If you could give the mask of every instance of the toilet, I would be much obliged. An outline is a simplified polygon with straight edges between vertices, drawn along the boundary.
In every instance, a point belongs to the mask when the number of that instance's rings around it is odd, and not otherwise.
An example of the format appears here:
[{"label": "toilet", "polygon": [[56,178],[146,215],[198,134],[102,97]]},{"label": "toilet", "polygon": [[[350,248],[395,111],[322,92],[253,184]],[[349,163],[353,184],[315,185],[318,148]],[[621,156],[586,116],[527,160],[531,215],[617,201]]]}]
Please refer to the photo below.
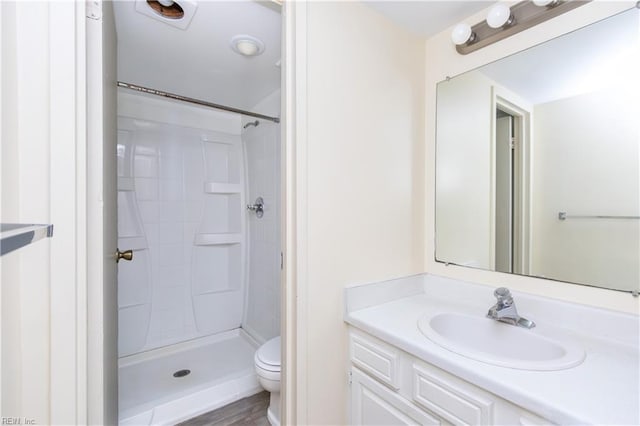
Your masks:
[{"label": "toilet", "polygon": [[256,352],[254,358],[255,364],[255,368],[259,382],[264,389],[270,392],[270,402],[267,413],[267,418],[271,425],[276,426],[280,426],[280,398],[281,358],[281,338],[279,336],[265,342]]}]

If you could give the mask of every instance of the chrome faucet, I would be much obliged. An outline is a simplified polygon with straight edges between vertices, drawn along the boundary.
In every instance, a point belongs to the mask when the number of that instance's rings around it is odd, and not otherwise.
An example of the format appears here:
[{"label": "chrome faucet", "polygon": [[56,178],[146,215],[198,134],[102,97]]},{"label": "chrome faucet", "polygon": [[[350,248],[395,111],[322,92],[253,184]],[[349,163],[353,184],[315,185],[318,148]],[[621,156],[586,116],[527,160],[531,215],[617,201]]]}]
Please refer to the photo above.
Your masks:
[{"label": "chrome faucet", "polygon": [[503,286],[494,291],[494,295],[497,299],[497,303],[488,310],[487,317],[492,319],[521,327],[529,329],[535,327],[535,323],[527,319],[520,317],[518,313],[512,296],[509,290]]}]

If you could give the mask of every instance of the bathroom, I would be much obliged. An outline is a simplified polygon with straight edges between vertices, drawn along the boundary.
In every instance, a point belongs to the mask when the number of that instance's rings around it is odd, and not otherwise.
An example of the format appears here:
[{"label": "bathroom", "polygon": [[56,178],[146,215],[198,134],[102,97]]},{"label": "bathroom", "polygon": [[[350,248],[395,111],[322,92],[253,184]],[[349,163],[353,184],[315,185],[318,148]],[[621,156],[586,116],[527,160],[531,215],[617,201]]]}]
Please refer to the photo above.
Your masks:
[{"label": "bathroom", "polygon": [[[408,408],[402,412],[452,423],[456,421],[404,390],[411,381],[407,364],[419,351],[402,340],[418,338],[384,324],[366,322],[386,293],[412,300],[428,289],[435,300],[477,302],[485,315],[494,302],[493,290],[508,287],[521,316],[538,324],[529,334],[545,333],[546,315],[578,330],[577,317],[609,336],[611,324],[629,324],[614,335],[631,343],[609,352],[637,360],[638,342],[624,333],[637,332],[640,304],[633,294],[637,270],[637,219],[597,219],[599,230],[616,236],[613,249],[600,254],[619,287],[566,272],[585,273],[595,263],[573,264],[568,256],[587,245],[574,235],[574,248],[554,242],[553,251],[535,252],[530,258],[548,253],[561,267],[527,274],[511,250],[510,271],[494,268],[490,255],[470,256],[472,243],[498,235],[485,227],[491,213],[476,205],[462,212],[451,194],[441,162],[452,162],[442,142],[451,126],[443,125],[444,86],[458,84],[466,73],[611,18],[635,11],[636,2],[592,2],[583,4],[485,46],[479,30],[480,49],[462,55],[450,39],[458,23],[482,24],[496,2],[283,2],[280,53],[268,68],[282,77],[270,92],[242,104],[185,90],[180,68],[163,87],[157,64],[141,75],[121,75],[120,49],[119,7],[106,2],[2,4],[2,223],[53,223],[53,236],[2,257],[2,414],[35,418],[39,424],[115,424],[118,418],[116,338],[129,334],[137,349],[149,354],[160,348],[140,345],[132,333],[146,324],[137,320],[124,332],[114,328],[116,265],[111,253],[133,249],[134,261],[117,263],[125,268],[144,258],[145,247],[116,244],[116,195],[138,203],[117,186],[130,182],[122,166],[127,144],[118,135],[124,120],[116,108],[116,97],[135,99],[134,89],[116,88],[119,81],[281,119],[278,125],[265,118],[245,117],[148,93],[138,96],[157,106],[152,115],[141,105],[117,105],[135,114],[128,124],[148,133],[167,104],[175,107],[170,123],[185,119],[179,111],[198,110],[209,127],[231,115],[229,134],[241,144],[211,144],[211,152],[234,147],[249,148],[251,132],[273,129],[279,140],[279,197],[279,248],[272,262],[281,278],[279,305],[272,313],[282,339],[281,416],[282,424],[368,424],[366,415],[382,416],[379,406],[370,405],[360,418],[354,389],[399,387],[390,400]],[[480,413],[483,424],[499,424],[506,401],[528,411],[521,421],[564,424],[580,418],[586,423],[608,423],[582,406],[567,405],[568,414],[467,374],[463,356],[452,354],[456,369],[436,359],[447,349],[433,347],[415,362],[421,383],[429,377],[425,358],[457,377],[440,388],[469,391],[458,400],[468,413]],[[204,194],[203,183],[225,183],[207,174],[206,163],[182,172],[198,181],[196,196],[228,201],[241,211],[238,222],[228,221],[224,230],[200,221],[201,234],[234,233],[250,239],[255,212],[244,208],[263,195],[267,219],[268,196],[254,192],[247,151],[241,170],[227,188],[241,193]],[[582,209],[554,208],[552,226],[576,227],[585,222],[570,215],[637,215],[637,186],[620,186],[621,194],[593,187],[602,211],[583,202]],[[477,371],[505,372],[504,381],[535,390],[534,375],[565,374],[593,390],[608,382],[606,376],[579,377],[596,352],[594,338],[581,365],[558,372],[529,372],[484,364]],[[370,374],[352,358],[354,337],[377,354],[397,354],[400,383]],[[638,397],[638,381],[629,374],[626,394],[606,400],[617,408]],[[459,147],[459,161],[479,160],[459,170],[487,167],[474,147]],[[481,180],[466,177],[477,185],[465,198],[492,205]],[[254,107],[280,88],[281,109],[254,111]],[[139,310],[154,308],[148,286],[137,277],[135,297],[145,298]],[[172,340],[170,324],[197,331],[196,308],[191,320],[167,321],[165,344]],[[481,114],[463,113],[471,105],[457,105],[457,120],[496,116],[495,108]],[[169,42],[177,49],[181,30],[139,14],[174,36]],[[516,130],[524,118],[513,105],[501,101],[500,110],[513,116]],[[266,57],[272,44],[265,41],[265,53],[254,58],[240,58],[229,46],[229,38],[246,30],[224,36],[225,49],[246,62]],[[621,183],[638,170],[607,164]],[[239,319],[225,331],[251,324],[243,301]],[[142,214],[130,221],[131,238],[144,227]],[[637,424],[633,413],[608,422]],[[637,159],[637,143],[619,155]],[[593,39],[576,52],[599,48]],[[198,143],[215,128],[200,128]],[[468,405],[470,393],[485,405]],[[148,234],[145,242],[150,253],[155,241]],[[189,287],[183,305],[196,298]],[[120,158],[114,154],[118,143],[125,147]],[[371,282],[377,295],[363,294]],[[265,333],[255,347],[276,334]],[[551,69],[552,82],[561,77]],[[274,5],[257,5],[272,12]],[[34,102],[46,93],[47,102]],[[413,322],[410,332],[421,333]],[[152,47],[163,53],[161,42]],[[621,114],[615,123],[627,123]]]}]

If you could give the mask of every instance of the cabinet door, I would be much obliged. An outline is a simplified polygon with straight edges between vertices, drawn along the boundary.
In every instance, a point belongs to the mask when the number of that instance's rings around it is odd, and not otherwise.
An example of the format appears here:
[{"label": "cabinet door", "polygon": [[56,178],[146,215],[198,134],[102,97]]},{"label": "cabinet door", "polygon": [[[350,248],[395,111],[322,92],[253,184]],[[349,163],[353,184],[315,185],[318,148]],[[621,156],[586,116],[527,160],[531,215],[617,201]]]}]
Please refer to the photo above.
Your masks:
[{"label": "cabinet door", "polygon": [[352,425],[381,426],[410,425],[441,425],[440,421],[407,401],[392,390],[380,384],[356,368],[352,368],[351,401],[351,421]]}]

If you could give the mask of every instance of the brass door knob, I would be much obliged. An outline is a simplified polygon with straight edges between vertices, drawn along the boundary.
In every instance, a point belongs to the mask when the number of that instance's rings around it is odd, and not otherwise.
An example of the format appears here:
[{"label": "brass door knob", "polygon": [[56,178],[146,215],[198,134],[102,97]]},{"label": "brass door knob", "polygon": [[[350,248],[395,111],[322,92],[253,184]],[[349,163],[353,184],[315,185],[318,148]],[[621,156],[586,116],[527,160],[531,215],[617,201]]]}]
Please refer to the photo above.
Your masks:
[{"label": "brass door knob", "polygon": [[118,248],[116,254],[116,259],[117,263],[122,259],[126,260],[127,261],[131,261],[133,258],[133,250],[120,251]]}]

